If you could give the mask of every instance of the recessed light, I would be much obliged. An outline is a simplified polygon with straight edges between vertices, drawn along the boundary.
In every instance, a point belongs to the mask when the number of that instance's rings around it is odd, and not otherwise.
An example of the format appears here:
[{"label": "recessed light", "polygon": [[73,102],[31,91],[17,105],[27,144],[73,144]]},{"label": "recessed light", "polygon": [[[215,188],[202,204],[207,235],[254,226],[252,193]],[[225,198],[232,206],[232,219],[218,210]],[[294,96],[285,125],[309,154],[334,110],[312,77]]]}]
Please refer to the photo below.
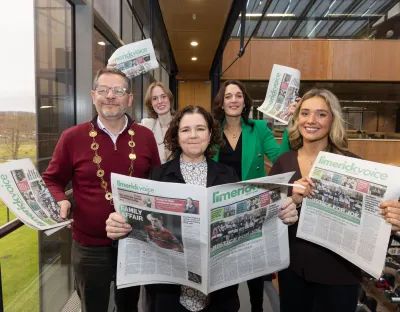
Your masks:
[{"label": "recessed light", "polygon": [[97,43],[100,44],[98,45],[105,46],[105,42],[101,41]]},{"label": "recessed light", "polygon": [[196,61],[197,59],[197,57],[192,57],[191,59],[192,61]]},{"label": "recessed light", "polygon": [[193,40],[190,44],[192,45],[190,46],[198,46],[198,42],[194,41]]}]

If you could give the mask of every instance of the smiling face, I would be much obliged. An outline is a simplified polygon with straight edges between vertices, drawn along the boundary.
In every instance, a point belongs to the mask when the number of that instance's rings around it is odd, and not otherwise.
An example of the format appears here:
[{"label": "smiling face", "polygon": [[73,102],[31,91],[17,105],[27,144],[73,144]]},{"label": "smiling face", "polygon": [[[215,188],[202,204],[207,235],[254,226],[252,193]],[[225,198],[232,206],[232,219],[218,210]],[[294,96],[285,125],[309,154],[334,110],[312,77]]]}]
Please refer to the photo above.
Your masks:
[{"label": "smiling face", "polygon": [[157,115],[164,115],[170,112],[171,107],[170,100],[168,96],[164,90],[159,86],[157,86],[152,89],[151,96],[151,100],[152,106]]},{"label": "smiling face", "polygon": [[208,146],[210,138],[210,132],[206,121],[202,114],[197,113],[191,114],[189,113],[184,115],[181,119],[179,124],[178,135],[178,141],[184,155],[192,159],[198,158],[203,156]]},{"label": "smiling face", "polygon": [[320,141],[326,141],[327,145],[331,126],[333,121],[333,116],[331,110],[329,106],[325,101],[325,100],[319,97],[314,97],[306,100],[302,102],[299,113],[298,118],[298,129],[303,138],[303,142],[308,143]]},{"label": "smiling face", "polygon": [[225,87],[224,100],[223,108],[226,115],[232,117],[236,117],[240,116],[244,108],[244,95],[242,91],[238,86],[234,84],[231,84]]},{"label": "smiling face", "polygon": [[[91,94],[92,96],[92,100],[100,117],[105,120],[116,120],[123,117],[128,107],[132,105],[133,94],[125,92],[124,96],[116,96],[111,89],[106,95],[100,95],[96,90],[92,90]],[[126,88],[125,79],[121,76],[116,74],[110,73],[105,73],[100,76],[98,80],[98,86],[117,87]]]}]

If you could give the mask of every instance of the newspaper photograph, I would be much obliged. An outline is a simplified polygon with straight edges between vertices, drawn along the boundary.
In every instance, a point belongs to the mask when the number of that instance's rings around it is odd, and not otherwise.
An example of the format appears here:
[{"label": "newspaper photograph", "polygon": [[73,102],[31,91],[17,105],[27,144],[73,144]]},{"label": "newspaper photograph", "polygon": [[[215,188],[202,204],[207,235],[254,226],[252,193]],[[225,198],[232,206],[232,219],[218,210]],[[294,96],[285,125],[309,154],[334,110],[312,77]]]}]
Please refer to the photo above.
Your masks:
[{"label": "newspaper photograph", "polygon": [[45,234],[49,235],[69,224],[71,222],[61,219],[59,215],[60,207],[52,196],[35,167],[30,159],[22,159],[0,164],[0,197],[7,207],[12,211],[15,216],[28,226],[37,230],[50,230]]},{"label": "newspaper photograph", "polygon": [[159,67],[154,50],[151,39],[143,40],[128,44],[123,46],[119,48],[113,53],[108,61],[108,64],[116,64],[115,68],[120,70],[125,73],[128,78],[130,79],[136,76],[143,74]]},{"label": "newspaper photograph", "polygon": [[141,179],[112,173],[111,180],[115,208],[132,227],[132,231],[123,239],[119,240],[117,274],[116,284],[118,288],[157,283],[174,283],[189,286],[207,294],[213,291],[288,267],[289,263],[289,253],[287,228],[278,217],[279,209],[286,197],[287,183],[293,173],[277,176],[250,181],[207,188],[187,184],[167,183]]},{"label": "newspaper photograph", "polygon": [[287,113],[289,106],[289,104],[295,101],[299,94],[300,82],[300,71],[296,69],[276,64],[274,64],[270,77],[267,91],[265,99],[262,105],[256,109],[265,114],[286,125],[288,124],[290,117]]},{"label": "newspaper photograph", "polygon": [[322,246],[338,254],[374,277],[379,278],[384,267],[387,248],[391,232],[391,224],[387,223],[380,213],[379,203],[386,200],[392,200],[400,197],[400,184],[398,178],[400,174],[400,168],[392,166],[325,152],[320,152],[311,170],[310,178],[314,181],[313,196],[303,200],[297,235],[298,237]]}]

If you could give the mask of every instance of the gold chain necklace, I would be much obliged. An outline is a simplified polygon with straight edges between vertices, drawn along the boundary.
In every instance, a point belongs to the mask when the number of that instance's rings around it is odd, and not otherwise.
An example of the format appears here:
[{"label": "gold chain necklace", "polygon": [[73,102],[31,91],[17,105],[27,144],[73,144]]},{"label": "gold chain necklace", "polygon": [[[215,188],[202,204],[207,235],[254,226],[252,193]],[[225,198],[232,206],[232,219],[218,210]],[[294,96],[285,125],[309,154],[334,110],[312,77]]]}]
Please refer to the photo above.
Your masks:
[{"label": "gold chain necklace", "polygon": [[[96,175],[100,178],[101,182],[100,185],[105,191],[105,197],[107,201],[108,199],[112,205],[113,203],[112,201],[113,197],[112,192],[108,190],[108,183],[104,179],[105,172],[100,166],[102,159],[98,154],[99,145],[95,139],[98,134],[94,127],[93,123],[90,123],[92,128],[93,129],[89,132],[89,136],[93,138],[93,143],[91,144],[91,148],[94,152],[95,156],[93,157],[93,161],[97,166],[97,171]],[[131,151],[128,156],[130,160],[129,175],[130,177],[134,170],[133,163],[136,158],[136,154],[134,152],[135,142],[133,141],[133,137],[135,133],[131,128],[127,131],[131,138],[128,144],[131,149]]]},{"label": "gold chain necklace", "polygon": [[[234,139],[236,139],[237,135],[237,134],[230,131],[228,127],[225,127],[226,130],[231,134]],[[241,131],[242,130],[239,130],[239,134]]]}]

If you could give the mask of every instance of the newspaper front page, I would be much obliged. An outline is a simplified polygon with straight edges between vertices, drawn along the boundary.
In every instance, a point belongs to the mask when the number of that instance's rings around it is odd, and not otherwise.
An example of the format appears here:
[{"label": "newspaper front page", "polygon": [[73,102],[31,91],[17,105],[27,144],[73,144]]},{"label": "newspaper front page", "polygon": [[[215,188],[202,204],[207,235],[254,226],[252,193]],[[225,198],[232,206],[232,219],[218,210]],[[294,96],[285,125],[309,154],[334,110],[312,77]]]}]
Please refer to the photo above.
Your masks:
[{"label": "newspaper front page", "polygon": [[400,197],[400,185],[398,177],[400,176],[400,168],[325,152],[320,152],[311,170],[310,176],[315,184],[312,198],[303,199],[302,209],[298,228],[297,237],[310,241],[329,249],[343,257],[374,277],[379,278],[383,269],[389,240],[391,232],[391,225],[387,223],[380,213],[379,203],[385,200],[394,200]]},{"label": "newspaper front page", "polygon": [[290,117],[287,113],[288,109],[290,103],[294,102],[299,93],[300,81],[300,71],[296,69],[280,65],[274,64],[271,74],[265,99],[262,105],[257,109],[267,115],[286,125],[288,124]]},{"label": "newspaper front page", "polygon": [[0,164],[0,197],[7,206],[13,213],[19,219],[28,226],[37,230],[49,230],[44,233],[49,235],[69,224],[71,222],[61,219],[59,213],[60,207],[52,196],[35,167],[30,159],[22,159]]},{"label": "newspaper front page", "polygon": [[186,285],[199,290],[206,294],[221,288],[286,268],[289,264],[289,256],[287,228],[277,216],[279,209],[286,197],[287,183],[293,173],[250,181],[207,188],[187,184],[167,183],[141,179],[120,175],[113,173],[111,178],[115,209],[130,223],[133,229],[126,238],[120,240],[118,249],[117,288],[156,283],[173,283]]},{"label": "newspaper front page", "polygon": [[128,44],[121,47],[116,50],[112,55],[108,61],[108,64],[116,64],[116,68],[120,70],[125,73],[128,78],[132,78],[139,75],[143,74],[159,67],[154,50],[151,39],[143,40]]}]

